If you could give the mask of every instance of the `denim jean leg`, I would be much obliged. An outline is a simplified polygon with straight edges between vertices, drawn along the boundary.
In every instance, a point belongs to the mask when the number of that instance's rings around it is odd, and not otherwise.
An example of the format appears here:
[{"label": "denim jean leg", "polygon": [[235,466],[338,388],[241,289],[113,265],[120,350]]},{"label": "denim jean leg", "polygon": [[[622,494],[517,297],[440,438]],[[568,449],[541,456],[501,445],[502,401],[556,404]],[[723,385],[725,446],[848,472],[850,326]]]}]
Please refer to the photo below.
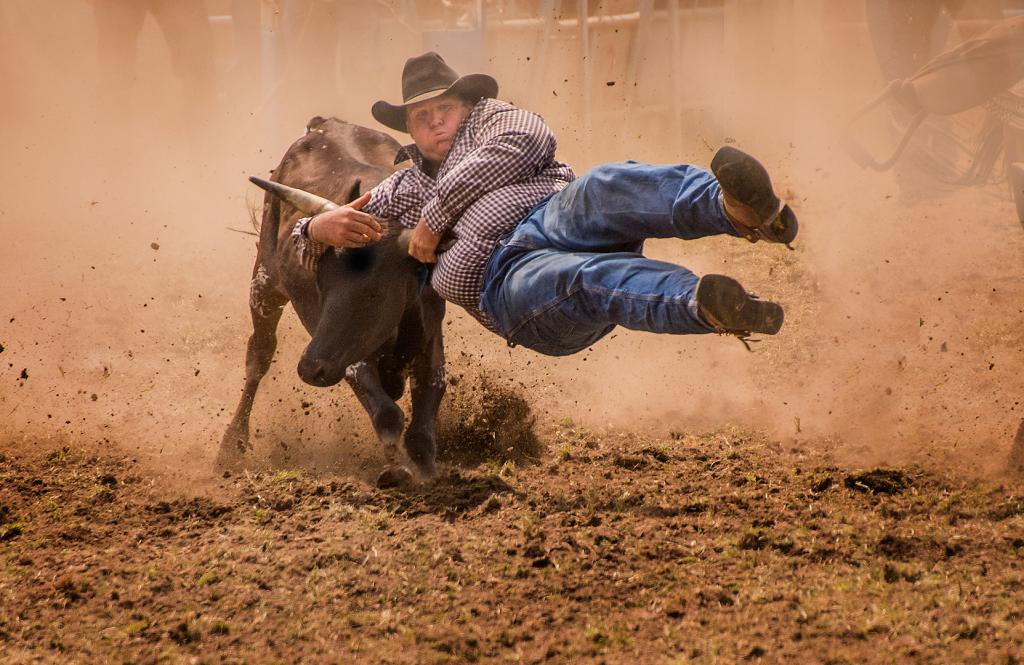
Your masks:
[{"label": "denim jean leg", "polygon": [[576,281],[578,285],[572,304],[574,318],[593,324],[608,323],[639,331],[670,334],[701,334],[713,331],[697,316],[694,295],[699,278],[688,269],[671,263],[650,259],[637,254],[612,253],[608,254],[594,254],[578,267]]},{"label": "denim jean leg", "polygon": [[618,162],[599,165],[551,197],[541,217],[531,220],[536,226],[531,232],[546,239],[547,246],[565,251],[598,252],[621,251],[639,251],[646,238],[671,238],[691,239],[718,234],[739,235],[725,215],[721,200],[721,189],[715,177],[708,171],[692,165],[656,165],[633,162]]},{"label": "denim jean leg", "polygon": [[674,334],[705,333],[713,331],[697,315],[693,296],[699,278],[686,268],[645,258],[639,253],[646,238],[671,238],[691,239],[717,234],[738,235],[722,209],[721,189],[711,172],[689,165],[655,165],[627,162],[603,164],[579,178],[532,211],[512,234],[499,245],[488,263],[480,305],[508,341],[551,355],[567,355],[584,349],[618,325],[637,330]]},{"label": "denim jean leg", "polygon": [[583,350],[607,334],[617,325],[636,330],[674,334],[699,334],[713,331],[698,318],[693,306],[693,295],[699,278],[687,269],[665,262],[652,260],[635,253],[591,253],[536,250],[520,255],[499,289],[495,290],[488,308],[497,312],[509,341],[548,355],[566,355]]}]

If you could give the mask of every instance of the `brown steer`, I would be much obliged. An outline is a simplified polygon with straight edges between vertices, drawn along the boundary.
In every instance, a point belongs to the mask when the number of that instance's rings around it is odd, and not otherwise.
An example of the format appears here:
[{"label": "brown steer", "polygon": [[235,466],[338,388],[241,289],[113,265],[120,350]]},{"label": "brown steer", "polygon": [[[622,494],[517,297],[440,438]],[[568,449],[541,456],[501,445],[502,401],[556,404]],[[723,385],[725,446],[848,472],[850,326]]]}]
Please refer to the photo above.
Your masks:
[{"label": "brown steer", "polygon": [[[249,449],[249,420],[255,394],[276,350],[276,329],[285,305],[290,301],[311,339],[298,364],[299,377],[313,386],[331,386],[345,378],[370,417],[378,437],[393,455],[403,431],[406,452],[420,473],[429,477],[435,474],[435,428],[437,409],[446,387],[442,333],[444,302],[430,287],[423,266],[409,257],[399,235],[392,229],[381,241],[362,249],[329,250],[321,257],[316,274],[301,266],[290,235],[298,219],[308,213],[268,192],[264,199],[264,210],[250,293],[250,307],[254,331],[248,342],[245,385],[237,411],[223,438],[217,462],[238,467]],[[394,160],[400,144],[383,133],[333,119],[312,118],[305,135],[288,148],[272,179],[337,203],[349,203],[395,171]],[[411,383],[412,415],[410,423],[395,401],[403,394],[407,377]]]}]

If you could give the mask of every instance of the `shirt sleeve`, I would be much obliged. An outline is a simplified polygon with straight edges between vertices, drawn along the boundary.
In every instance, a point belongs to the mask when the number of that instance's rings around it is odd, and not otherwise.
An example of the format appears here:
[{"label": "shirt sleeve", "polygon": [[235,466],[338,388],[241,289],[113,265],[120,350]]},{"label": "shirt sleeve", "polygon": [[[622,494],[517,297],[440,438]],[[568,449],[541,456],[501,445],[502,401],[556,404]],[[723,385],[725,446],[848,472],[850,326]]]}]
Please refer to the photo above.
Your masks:
[{"label": "shirt sleeve", "polygon": [[301,265],[308,270],[315,272],[316,271],[319,259],[326,250],[327,246],[323,243],[319,242],[308,237],[308,227],[311,217],[307,217],[299,220],[293,229],[291,236],[294,245]]},{"label": "shirt sleeve", "polygon": [[363,207],[362,211],[380,218],[397,219],[400,214],[398,203],[399,191],[407,169],[403,169],[392,174],[383,180],[371,189],[371,200]]},{"label": "shirt sleeve", "polygon": [[[308,234],[308,228],[312,217],[304,217],[297,222],[292,232],[291,237],[299,260],[302,266],[311,271],[316,271],[319,259],[327,249],[328,245],[310,238]],[[382,181],[371,190],[371,199],[362,210],[377,217],[388,218],[392,216],[388,214],[394,206],[395,193],[401,180],[401,170]]]},{"label": "shirt sleeve", "polygon": [[554,158],[556,141],[552,132],[538,115],[510,106],[492,111],[481,123],[479,145],[457,164],[441,176],[437,182],[437,195],[426,202],[421,214],[430,230],[439,235],[447,231],[466,208],[482,196],[498,188],[527,179],[537,174]]}]

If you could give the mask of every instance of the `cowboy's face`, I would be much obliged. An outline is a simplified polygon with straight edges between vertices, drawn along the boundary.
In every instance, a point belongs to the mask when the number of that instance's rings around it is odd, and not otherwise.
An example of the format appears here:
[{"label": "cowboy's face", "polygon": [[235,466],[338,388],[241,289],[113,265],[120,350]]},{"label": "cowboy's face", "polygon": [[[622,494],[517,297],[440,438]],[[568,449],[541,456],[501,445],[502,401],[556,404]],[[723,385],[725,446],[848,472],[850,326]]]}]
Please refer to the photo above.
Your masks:
[{"label": "cowboy's face", "polygon": [[406,122],[407,128],[417,147],[427,161],[438,163],[442,162],[450,149],[459,125],[469,115],[471,108],[468,103],[457,97],[445,95],[413,104],[406,109]]}]

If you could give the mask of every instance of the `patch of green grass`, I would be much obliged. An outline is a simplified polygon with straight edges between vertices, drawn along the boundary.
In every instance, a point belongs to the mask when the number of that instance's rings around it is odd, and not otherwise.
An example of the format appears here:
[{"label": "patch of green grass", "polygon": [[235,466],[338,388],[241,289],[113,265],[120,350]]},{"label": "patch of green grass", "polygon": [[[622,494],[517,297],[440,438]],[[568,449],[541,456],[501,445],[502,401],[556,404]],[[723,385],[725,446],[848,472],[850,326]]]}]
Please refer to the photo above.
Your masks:
[{"label": "patch of green grass", "polygon": [[60,503],[58,501],[56,496],[50,495],[43,500],[42,508],[56,519],[60,519],[63,515],[63,510]]},{"label": "patch of green grass", "polygon": [[213,621],[210,629],[211,634],[222,635],[228,635],[230,632],[230,626],[226,621],[217,619]]},{"label": "patch of green grass", "polygon": [[116,496],[112,490],[102,485],[96,484],[90,488],[87,494],[87,498],[91,501],[97,503],[109,503],[113,501]]},{"label": "patch of green grass", "polygon": [[592,642],[599,647],[606,647],[609,641],[609,637],[605,631],[596,626],[588,625],[584,632],[584,636],[587,640]]},{"label": "patch of green grass", "polygon": [[0,541],[10,540],[22,534],[24,530],[24,523],[19,521],[0,525]]},{"label": "patch of green grass", "polygon": [[276,473],[271,480],[276,483],[283,483],[302,480],[302,473],[298,470],[284,470]]},{"label": "patch of green grass", "polygon": [[125,626],[124,631],[126,635],[131,636],[138,635],[146,631],[151,625],[149,618],[141,617]]},{"label": "patch of green grass", "polygon": [[209,586],[218,583],[220,579],[219,575],[213,571],[206,571],[197,579],[197,586]]},{"label": "patch of green grass", "polygon": [[51,452],[47,457],[47,462],[56,465],[61,465],[68,461],[71,451],[69,447],[65,446],[57,450]]}]

